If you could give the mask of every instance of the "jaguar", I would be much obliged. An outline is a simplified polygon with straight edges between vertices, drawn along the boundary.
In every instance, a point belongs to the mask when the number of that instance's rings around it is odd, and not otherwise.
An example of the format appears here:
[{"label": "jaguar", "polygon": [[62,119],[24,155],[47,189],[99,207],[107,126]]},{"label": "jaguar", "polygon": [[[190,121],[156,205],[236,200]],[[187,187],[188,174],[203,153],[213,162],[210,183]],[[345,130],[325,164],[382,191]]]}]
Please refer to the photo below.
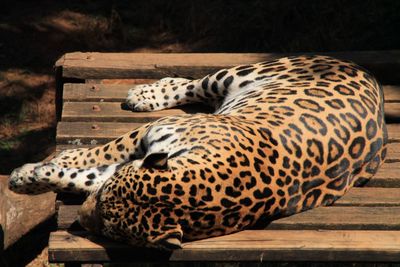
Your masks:
[{"label": "jaguar", "polygon": [[154,111],[197,102],[208,105],[215,110],[212,114],[189,114],[165,117],[140,127],[104,145],[92,148],[81,148],[64,151],[50,161],[27,164],[13,171],[9,181],[9,188],[18,193],[37,194],[49,191],[87,193],[87,198],[80,211],[80,223],[90,231],[129,244],[170,250],[182,247],[182,242],[228,234],[254,227],[263,227],[273,220],[324,205],[331,205],[351,188],[365,184],[377,171],[385,158],[388,139],[384,117],[383,94],[380,84],[368,71],[352,62],[325,56],[292,56],[254,64],[248,64],[220,70],[201,79],[165,78],[151,84],[139,85],[129,90],[125,106],[135,112]]}]

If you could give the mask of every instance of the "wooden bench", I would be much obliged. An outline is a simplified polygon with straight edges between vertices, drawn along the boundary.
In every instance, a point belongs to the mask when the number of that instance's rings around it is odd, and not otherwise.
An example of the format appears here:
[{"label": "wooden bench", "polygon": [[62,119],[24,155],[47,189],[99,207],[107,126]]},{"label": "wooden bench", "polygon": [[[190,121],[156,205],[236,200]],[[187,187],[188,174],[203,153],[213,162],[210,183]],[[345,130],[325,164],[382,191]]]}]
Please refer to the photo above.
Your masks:
[{"label": "wooden bench", "polygon": [[[322,53],[354,61],[375,73],[383,84],[386,97],[385,107],[387,120],[391,122],[388,126],[390,141],[387,160],[375,177],[363,188],[355,188],[331,207],[321,207],[310,211],[272,222],[265,230],[250,230],[231,235],[192,242],[184,244],[183,249],[168,253],[152,250],[135,248],[90,235],[78,226],[76,222],[79,201],[72,201],[61,200],[58,214],[59,230],[51,234],[49,246],[49,261],[69,263],[145,261],[188,262],[223,262],[304,261],[395,262],[400,260],[400,51],[384,51],[376,52]],[[173,109],[149,113],[134,113],[120,109],[120,102],[124,100],[128,89],[134,84],[147,83],[166,76],[174,76],[198,78],[219,69],[240,64],[252,63],[282,57],[278,54],[155,54],[99,53],[71,53],[63,56],[56,64],[58,88],[63,89],[61,113],[57,131],[57,149],[61,150],[81,146],[90,146],[102,144],[144,123],[168,115],[179,114],[195,111],[190,107]]]}]

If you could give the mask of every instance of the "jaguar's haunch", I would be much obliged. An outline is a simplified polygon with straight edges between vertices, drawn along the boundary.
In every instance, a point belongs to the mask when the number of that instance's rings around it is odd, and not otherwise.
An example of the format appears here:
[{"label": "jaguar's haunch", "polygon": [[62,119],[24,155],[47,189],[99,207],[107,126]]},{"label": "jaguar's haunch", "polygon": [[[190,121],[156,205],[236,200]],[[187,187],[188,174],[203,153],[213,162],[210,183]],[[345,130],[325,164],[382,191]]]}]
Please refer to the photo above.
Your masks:
[{"label": "jaguar's haunch", "polygon": [[149,85],[140,85],[130,90],[126,104],[135,111],[152,111],[195,102],[202,102],[216,107],[214,113],[166,117],[136,129],[101,147],[65,151],[48,163],[27,164],[13,172],[10,179],[10,188],[16,192],[34,194],[49,191],[70,191],[91,193],[81,210],[80,221],[86,228],[111,238],[139,245],[171,249],[180,247],[182,239],[191,240],[227,234],[254,226],[258,222],[267,223],[273,218],[289,215],[322,205],[330,205],[353,186],[363,184],[375,174],[386,155],[387,132],[384,120],[383,94],[380,86],[373,76],[353,63],[323,56],[298,56],[222,70],[198,80],[190,80],[179,78],[166,78]]}]

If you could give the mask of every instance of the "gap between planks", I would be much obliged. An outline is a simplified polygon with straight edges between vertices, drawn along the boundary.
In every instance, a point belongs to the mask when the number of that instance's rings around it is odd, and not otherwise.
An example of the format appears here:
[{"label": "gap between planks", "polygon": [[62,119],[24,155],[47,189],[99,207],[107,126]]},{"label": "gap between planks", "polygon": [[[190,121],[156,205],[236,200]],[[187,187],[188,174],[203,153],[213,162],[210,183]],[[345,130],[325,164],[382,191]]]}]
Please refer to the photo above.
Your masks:
[{"label": "gap between planks", "polygon": [[93,262],[105,262],[114,260],[125,261],[165,261],[206,262],[214,261],[225,262],[248,261],[256,262],[271,261],[334,261],[363,262],[369,261],[378,262],[400,262],[400,231],[385,231],[307,230],[247,230],[233,234],[191,242],[183,243],[183,248],[169,252],[163,252],[155,250],[140,248],[135,248],[99,237],[89,236],[82,232],[75,232],[59,231],[51,233],[49,243],[49,262],[70,262],[74,261]]}]

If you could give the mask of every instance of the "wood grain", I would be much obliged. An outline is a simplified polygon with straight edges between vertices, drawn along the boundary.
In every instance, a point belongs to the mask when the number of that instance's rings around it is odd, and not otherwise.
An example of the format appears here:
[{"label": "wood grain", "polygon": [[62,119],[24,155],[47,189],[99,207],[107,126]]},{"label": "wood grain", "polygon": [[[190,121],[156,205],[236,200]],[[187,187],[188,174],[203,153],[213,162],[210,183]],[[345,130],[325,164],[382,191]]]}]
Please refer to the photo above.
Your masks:
[{"label": "wood grain", "polygon": [[134,122],[139,123],[148,122],[167,116],[183,115],[183,114],[203,112],[208,112],[208,110],[205,106],[197,105],[183,106],[178,108],[149,112],[134,112],[121,109],[120,103],[106,102],[92,103],[94,102],[65,102],[63,106],[62,121],[105,121]]},{"label": "wood grain", "polygon": [[182,249],[169,252],[162,252],[155,250],[132,247],[98,237],[89,237],[83,232],[74,232],[58,231],[51,234],[49,242],[49,262],[69,262],[73,261],[92,262],[106,262],[114,260],[122,261],[143,261],[160,262],[164,261],[181,262],[234,262],[238,261],[249,262],[278,261],[333,261],[366,262],[370,261],[379,262],[393,262],[400,261],[400,231],[350,231],[342,230],[338,231],[320,230],[261,230],[255,231],[247,230],[235,234],[202,240],[184,243]]},{"label": "wood grain", "polygon": [[[113,79],[130,78],[152,78],[156,79],[164,77],[193,77],[198,78],[214,72],[220,69],[239,65],[271,60],[285,56],[294,54],[276,54],[271,53],[255,54],[224,53],[198,54],[176,54],[172,53],[168,54],[150,53],[88,53],[76,52],[66,54],[56,62],[56,67],[62,68],[63,77],[86,79],[105,79],[109,78]],[[320,52],[317,54],[327,55],[343,59],[351,60],[373,72],[381,81],[387,84],[394,84],[400,80],[400,62],[396,59],[400,58],[400,51],[392,50],[394,51],[368,51],[346,52]]]},{"label": "wood grain", "polygon": [[57,144],[72,144],[77,142],[78,139],[81,144],[91,144],[96,145],[104,144],[144,124],[145,123],[131,123],[127,122],[123,123],[117,122],[116,123],[110,122],[70,122],[60,121],[57,126],[57,133],[56,138]]}]

